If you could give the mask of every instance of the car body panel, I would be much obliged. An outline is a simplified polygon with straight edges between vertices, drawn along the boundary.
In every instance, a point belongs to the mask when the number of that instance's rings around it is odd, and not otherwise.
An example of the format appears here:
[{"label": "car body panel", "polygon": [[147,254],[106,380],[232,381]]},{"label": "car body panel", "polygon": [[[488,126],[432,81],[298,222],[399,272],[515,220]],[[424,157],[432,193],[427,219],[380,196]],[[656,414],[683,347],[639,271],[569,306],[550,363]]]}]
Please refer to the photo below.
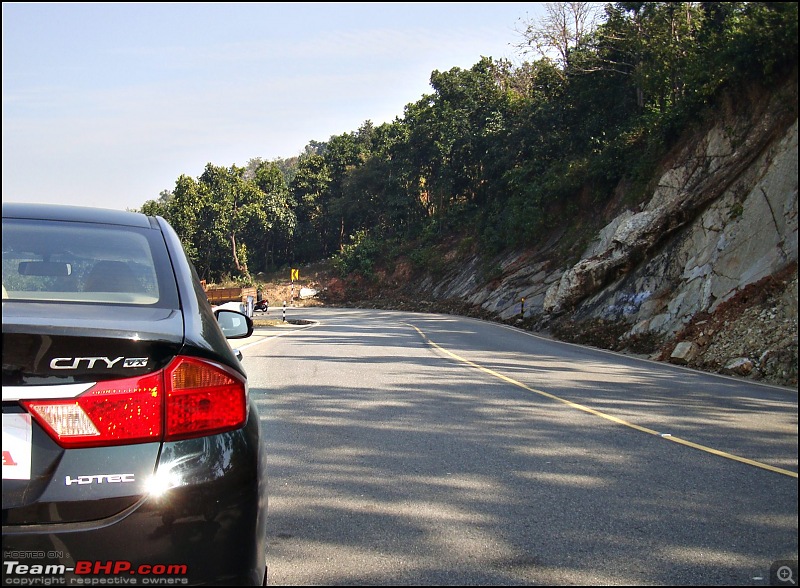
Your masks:
[{"label": "car body panel", "polygon": [[[3,522],[3,553],[37,552],[53,556],[41,558],[50,565],[60,564],[73,569],[78,561],[102,562],[128,562],[135,571],[143,566],[174,565],[186,566],[186,576],[190,584],[209,583],[224,585],[260,585],[265,574],[266,531],[266,494],[263,479],[245,474],[265,470],[264,452],[252,451],[258,437],[258,419],[252,411],[247,426],[232,433],[165,444],[155,473],[170,471],[179,473],[183,484],[170,488],[161,495],[145,492],[144,487],[154,473],[134,484],[90,484],[69,487],[58,485],[58,508],[65,519],[76,518],[69,509],[94,513],[96,519],[14,526]],[[104,459],[96,464],[97,450],[80,449],[81,456],[61,462],[54,478],[60,480],[71,472],[100,473],[121,462]],[[95,504],[108,501],[108,512],[120,507],[119,511],[100,514]],[[116,499],[112,498],[116,494],[127,494],[129,500]],[[76,574],[66,572],[67,583]],[[135,471],[135,465],[124,471]],[[241,562],[257,562],[248,566]]]},{"label": "car body panel", "polygon": [[[63,566],[65,576],[82,575],[100,580],[154,566],[177,565],[176,583],[237,585],[261,584],[265,577],[267,491],[266,456],[261,440],[259,414],[248,394],[246,423],[241,428],[177,441],[153,441],[98,447],[62,448],[34,418],[27,417],[22,401],[33,398],[73,398],[95,384],[162,371],[177,356],[200,358],[239,375],[246,389],[246,372],[222,332],[177,234],[163,218],[125,212],[60,206],[4,205],[3,377],[3,418],[30,422],[31,468],[27,479],[3,479],[3,554],[42,555],[32,564]],[[75,271],[79,278],[92,244],[90,227],[96,225],[112,237],[116,228],[141,236],[151,246],[157,277],[139,275],[151,280],[151,296],[129,296],[127,290],[105,294],[102,287],[55,294],[57,301],[42,300],[52,294],[12,290],[6,299],[6,252],[11,267],[26,275],[16,282],[45,274],[54,281]],[[26,231],[34,228],[47,238],[47,223],[38,228],[41,218],[58,222],[59,229],[75,227],[76,246],[66,255],[44,249],[58,247],[57,242],[26,242]],[[108,570],[101,564],[86,575],[86,562],[127,562],[131,569]],[[41,251],[41,259],[31,260],[15,252],[14,247]],[[10,218],[17,228],[6,243],[6,221]],[[124,247],[110,243],[115,257],[124,256]],[[14,578],[17,568],[6,569],[6,578]]]}]

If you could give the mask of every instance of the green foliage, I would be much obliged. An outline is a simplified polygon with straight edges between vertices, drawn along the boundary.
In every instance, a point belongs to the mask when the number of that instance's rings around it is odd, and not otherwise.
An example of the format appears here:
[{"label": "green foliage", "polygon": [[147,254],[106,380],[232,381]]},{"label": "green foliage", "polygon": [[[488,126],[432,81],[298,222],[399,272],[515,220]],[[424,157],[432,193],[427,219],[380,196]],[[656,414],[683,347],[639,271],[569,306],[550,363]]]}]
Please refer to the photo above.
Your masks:
[{"label": "green foliage", "polygon": [[360,230],[350,237],[350,242],[343,245],[342,250],[332,258],[334,267],[343,277],[353,273],[358,273],[366,277],[372,277],[375,262],[381,250],[381,242],[373,237],[366,230]]},{"label": "green foliage", "polygon": [[723,76],[727,75],[731,83],[755,78],[767,83],[774,82],[797,63],[798,16],[798,5],[794,2],[736,2],[732,3],[714,3],[731,6],[718,7],[717,21],[712,29],[711,41],[720,54],[713,61],[715,67],[714,71],[722,84],[726,81]]},{"label": "green foliage", "polygon": [[489,263],[481,266],[481,271],[482,279],[486,282],[490,282],[502,278],[503,274],[503,270],[501,266],[495,263]]},{"label": "green foliage", "polygon": [[[246,281],[252,272],[330,257],[335,251],[338,270],[372,275],[376,262],[398,243],[412,247],[410,257],[415,267],[433,271],[443,263],[436,246],[451,234],[468,235],[462,249],[493,255],[508,247],[535,246],[553,229],[567,224],[587,206],[603,207],[622,184],[633,203],[646,198],[657,165],[682,133],[727,92],[755,83],[768,87],[797,70],[797,3],[739,2],[620,2],[606,5],[601,21],[587,20],[558,38],[558,60],[545,58],[517,65],[484,57],[471,68],[434,71],[430,77],[431,92],[405,107],[403,117],[377,127],[367,120],[356,131],[310,142],[298,158],[268,162],[252,158],[244,168],[207,165],[200,178],[179,177],[173,190],[145,203],[141,211],[164,216],[173,224],[202,277],[212,279],[226,274]],[[546,23],[527,23],[529,48],[540,42]],[[550,17],[587,8],[581,3],[551,5]]]},{"label": "green foliage", "polygon": [[744,212],[744,208],[743,203],[739,202],[734,202],[731,206],[729,210],[729,218],[734,219],[740,218]]},{"label": "green foliage", "polygon": [[413,249],[409,254],[409,258],[412,264],[414,271],[423,273],[440,274],[444,268],[444,263],[441,255],[434,244],[422,245]]},{"label": "green foliage", "polygon": [[458,244],[457,251],[457,255],[461,258],[465,257],[470,254],[473,253],[477,245],[477,239],[472,235],[468,235],[461,238]]}]

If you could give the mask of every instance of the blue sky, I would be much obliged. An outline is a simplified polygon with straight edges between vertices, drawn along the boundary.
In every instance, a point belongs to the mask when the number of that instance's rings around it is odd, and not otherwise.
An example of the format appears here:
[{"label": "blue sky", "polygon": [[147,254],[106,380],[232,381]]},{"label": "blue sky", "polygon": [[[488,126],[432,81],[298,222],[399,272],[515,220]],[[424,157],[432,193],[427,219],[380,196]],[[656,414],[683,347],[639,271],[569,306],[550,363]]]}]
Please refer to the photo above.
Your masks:
[{"label": "blue sky", "polygon": [[206,164],[244,166],[253,157],[267,160],[297,156],[310,141],[326,141],[333,135],[356,131],[366,119],[378,124],[402,117],[404,106],[431,92],[429,81],[432,71],[471,67],[483,56],[519,62],[522,24],[542,14],[542,3],[2,3],[2,200],[22,202],[59,202],[121,209],[135,208],[173,188],[179,175],[200,176]]}]

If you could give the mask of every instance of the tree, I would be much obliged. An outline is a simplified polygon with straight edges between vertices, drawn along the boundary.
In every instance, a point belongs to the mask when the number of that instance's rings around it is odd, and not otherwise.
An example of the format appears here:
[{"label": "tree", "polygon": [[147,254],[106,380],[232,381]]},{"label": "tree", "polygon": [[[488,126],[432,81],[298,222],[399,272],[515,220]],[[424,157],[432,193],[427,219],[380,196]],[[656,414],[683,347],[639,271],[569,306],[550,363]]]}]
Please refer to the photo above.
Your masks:
[{"label": "tree", "polygon": [[181,175],[176,182],[172,195],[167,204],[164,216],[177,232],[189,257],[194,263],[201,279],[212,279],[221,260],[219,255],[220,243],[216,228],[214,204],[209,192],[204,186],[189,176]]},{"label": "tree", "polygon": [[539,21],[529,20],[524,23],[524,29],[521,33],[525,41],[517,47],[526,53],[531,52],[540,58],[555,63],[564,76],[570,69],[570,53],[594,30],[599,16],[597,3],[583,2],[557,2],[545,4],[545,14]]},{"label": "tree", "polygon": [[325,200],[331,176],[327,163],[321,154],[307,153],[300,156],[294,177],[289,187],[290,194],[294,203],[297,222],[295,234],[293,254],[300,259],[309,261],[329,256],[328,240],[324,237],[327,225],[325,216],[326,212]]},{"label": "tree", "polygon": [[246,212],[250,214],[246,225],[249,242],[258,246],[254,251],[262,261],[261,269],[266,270],[276,264],[276,249],[280,249],[281,259],[288,261],[291,253],[291,244],[297,222],[285,177],[277,162],[262,162],[255,170],[252,185],[255,189],[253,205]]},{"label": "tree", "polygon": [[244,168],[233,166],[225,168],[208,163],[199,181],[206,187],[213,201],[212,209],[216,214],[216,228],[228,242],[233,266],[229,269],[234,269],[242,275],[246,281],[251,280],[247,264],[247,248],[245,243],[237,243],[237,236],[243,228],[248,214],[252,212],[249,206],[254,198],[253,192],[244,179]]},{"label": "tree", "polygon": [[431,92],[405,107],[403,118],[377,127],[367,120],[355,131],[308,143],[300,157],[269,162],[254,157],[245,168],[208,166],[198,181],[181,175],[173,191],[145,203],[141,210],[168,217],[203,275],[240,274],[286,261],[313,261],[347,249],[349,258],[367,262],[376,251],[374,244],[437,234],[453,226],[462,234],[481,234],[493,251],[511,245],[528,245],[588,204],[603,206],[624,178],[627,198],[636,198],[652,175],[653,167],[681,130],[717,98],[721,90],[757,81],[766,85],[797,66],[797,3],[741,2],[621,2],[606,4],[603,18],[595,11],[599,3],[549,3],[540,22],[528,22],[521,48],[537,58],[515,67],[509,62],[483,58],[471,68],[431,72]]},{"label": "tree", "polygon": [[351,204],[352,195],[347,192],[346,183],[348,175],[365,161],[369,152],[369,136],[372,126],[369,122],[357,133],[349,133],[333,136],[328,141],[323,155],[330,177],[325,196],[322,203],[325,209],[324,235],[327,242],[326,249],[341,251],[345,238],[352,232],[357,220],[352,215],[357,212]]}]

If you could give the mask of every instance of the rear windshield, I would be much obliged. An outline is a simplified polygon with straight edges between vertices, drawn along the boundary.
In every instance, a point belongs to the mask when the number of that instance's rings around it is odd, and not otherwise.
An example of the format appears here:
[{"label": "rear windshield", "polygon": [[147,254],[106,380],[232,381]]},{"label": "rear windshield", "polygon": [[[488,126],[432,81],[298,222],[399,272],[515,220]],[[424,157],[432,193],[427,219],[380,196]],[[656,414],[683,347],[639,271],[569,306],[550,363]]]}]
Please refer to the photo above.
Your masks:
[{"label": "rear windshield", "polygon": [[38,220],[2,219],[2,296],[5,300],[125,304],[177,308],[177,292],[171,267],[163,239],[159,231],[125,226]]}]

